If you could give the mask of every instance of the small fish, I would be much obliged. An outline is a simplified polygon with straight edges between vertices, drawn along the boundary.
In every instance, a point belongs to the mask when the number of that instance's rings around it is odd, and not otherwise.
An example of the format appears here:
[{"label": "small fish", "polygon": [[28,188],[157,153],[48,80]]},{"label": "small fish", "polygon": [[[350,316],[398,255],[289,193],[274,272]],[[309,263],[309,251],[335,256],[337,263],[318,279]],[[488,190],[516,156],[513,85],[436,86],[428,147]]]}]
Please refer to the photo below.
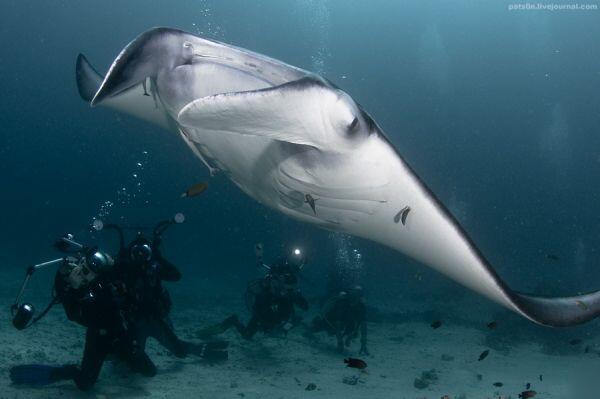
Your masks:
[{"label": "small fish", "polygon": [[314,199],[311,194],[305,194],[305,203],[309,204],[309,205],[316,216],[316,206],[315,201],[318,199]]},{"label": "small fish", "polygon": [[396,215],[394,218],[394,222],[397,223],[402,222],[402,226],[406,224],[406,219],[411,209],[409,206],[406,206],[400,210]]},{"label": "small fish", "polygon": [[542,381],[543,381],[543,375],[540,374],[539,376],[539,380]]},{"label": "small fish", "polygon": [[364,361],[360,359],[354,358],[348,358],[343,360],[346,365],[347,363],[347,367],[355,368],[361,370],[366,368],[368,364]]},{"label": "small fish", "polygon": [[435,321],[430,325],[433,329],[437,329],[440,328],[442,326],[442,322],[440,321]]},{"label": "small fish", "polygon": [[547,253],[546,258],[550,260],[557,261],[560,259],[557,255],[552,254],[548,254]]},{"label": "small fish", "polygon": [[578,306],[582,309],[584,310],[588,310],[588,307],[583,301],[579,300],[574,301],[576,302],[577,306]]},{"label": "small fish", "polygon": [[527,391],[523,391],[522,393],[518,395],[519,398],[524,399],[532,398],[536,396],[537,394],[537,392],[536,391],[528,390]]},{"label": "small fish", "polygon": [[574,346],[577,345],[581,344],[582,342],[582,340],[580,339],[571,339],[573,340],[569,341],[569,344]]},{"label": "small fish", "polygon": [[498,387],[502,387],[503,385],[503,383],[501,382],[497,382],[493,384],[493,386]]},{"label": "small fish", "polygon": [[491,329],[495,329],[497,326],[497,322],[493,321],[487,324],[487,328]]},{"label": "small fish", "polygon": [[201,182],[193,185],[187,189],[184,193],[181,194],[181,198],[192,197],[196,196],[202,193],[208,188],[208,184],[206,183]]},{"label": "small fish", "polygon": [[482,361],[483,360],[488,356],[490,351],[488,350],[486,350],[482,352],[479,357],[478,361]]},{"label": "small fish", "polygon": [[585,347],[584,352],[585,353],[589,353],[591,352],[591,348],[589,345]]},{"label": "small fish", "polygon": [[526,386],[526,390],[529,390],[531,388],[531,384],[529,383],[527,383]]}]

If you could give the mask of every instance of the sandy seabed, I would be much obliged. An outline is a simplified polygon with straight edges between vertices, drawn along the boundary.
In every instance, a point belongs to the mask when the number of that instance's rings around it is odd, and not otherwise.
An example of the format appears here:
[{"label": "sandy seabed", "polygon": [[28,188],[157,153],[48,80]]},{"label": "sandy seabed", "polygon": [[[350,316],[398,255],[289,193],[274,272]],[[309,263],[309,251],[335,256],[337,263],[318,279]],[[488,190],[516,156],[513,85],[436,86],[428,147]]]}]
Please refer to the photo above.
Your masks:
[{"label": "sandy seabed", "polygon": [[[0,371],[0,398],[134,398],[145,397],[168,398],[232,398],[236,399],[341,398],[439,399],[446,395],[452,399],[516,399],[528,383],[540,399],[600,399],[600,358],[596,351],[574,350],[566,354],[552,354],[535,343],[511,343],[508,351],[489,348],[485,329],[445,323],[436,330],[425,321],[385,322],[369,323],[369,356],[357,356],[358,342],[345,355],[363,358],[368,364],[366,372],[348,368],[343,363],[344,356],[334,351],[334,340],[321,334],[317,342],[304,336],[300,326],[284,338],[269,337],[259,334],[251,341],[243,340],[232,330],[222,336],[231,342],[229,361],[211,366],[198,358],[177,359],[153,341],[149,341],[148,353],[156,362],[160,372],[153,378],[131,375],[125,366],[111,362],[105,363],[99,381],[90,393],[79,392],[72,382],[63,382],[39,388],[12,386],[8,377],[8,368],[13,365],[30,363],[55,364],[79,362],[82,354],[84,329],[67,321],[59,305],[39,324],[25,331],[16,331],[8,322],[0,330],[0,339],[2,359]],[[179,337],[195,341],[198,327],[220,320],[232,310],[221,301],[219,305],[203,306],[206,311],[191,310],[173,311],[173,321]],[[415,379],[421,378],[423,372],[427,372],[424,389],[415,387]],[[481,353],[487,349],[491,352],[483,361],[478,360]],[[589,339],[583,345],[595,348],[600,346]],[[247,313],[238,305],[239,313],[247,317]],[[493,386],[500,381],[501,387]]]}]

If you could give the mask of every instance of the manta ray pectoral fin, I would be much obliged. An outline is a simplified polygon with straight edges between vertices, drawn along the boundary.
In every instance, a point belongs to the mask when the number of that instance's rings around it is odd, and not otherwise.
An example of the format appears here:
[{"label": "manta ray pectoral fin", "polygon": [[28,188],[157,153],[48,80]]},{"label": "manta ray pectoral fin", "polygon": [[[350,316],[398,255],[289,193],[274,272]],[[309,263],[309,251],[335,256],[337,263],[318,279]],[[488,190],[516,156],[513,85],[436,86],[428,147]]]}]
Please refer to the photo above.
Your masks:
[{"label": "manta ray pectoral fin", "polygon": [[102,82],[102,77],[92,66],[83,54],[78,54],[76,62],[76,79],[78,91],[82,99],[88,102],[90,102],[100,86]]},{"label": "manta ray pectoral fin", "polygon": [[[536,323],[547,326],[562,327],[580,324],[600,316],[600,291],[578,296],[549,298],[516,292],[509,287],[491,265],[459,222],[418,176],[394,148],[385,141],[381,141],[374,150],[378,155],[378,159],[386,161],[392,178],[386,196],[389,200],[386,204],[362,222],[361,227],[367,226],[366,231],[379,242],[406,254],[442,273],[459,283],[481,294]],[[406,228],[397,228],[400,223]]]},{"label": "manta ray pectoral fin", "polygon": [[266,89],[218,94],[200,98],[189,103],[180,111],[177,119],[180,124],[187,127],[220,132],[225,132],[264,137],[275,140],[320,148],[324,147],[329,134],[334,134],[337,126],[350,126],[355,118],[352,112],[352,108],[340,100],[340,92],[315,78],[309,77]]},{"label": "manta ray pectoral fin", "polygon": [[139,85],[149,77],[156,77],[160,71],[173,68],[179,65],[187,63],[193,55],[189,46],[184,46],[185,40],[189,35],[179,30],[167,28],[153,28],[141,34],[123,48],[119,55],[114,60],[91,102],[92,107],[132,87]]},{"label": "manta ray pectoral fin", "polygon": [[569,297],[559,297],[547,298],[512,292],[512,298],[523,313],[533,320],[540,324],[556,327],[566,327],[581,324],[600,316],[600,291],[596,291],[585,295]]},{"label": "manta ray pectoral fin", "polygon": [[[159,103],[151,96],[144,96],[145,90],[144,85],[141,83],[133,87],[103,101],[102,105],[106,106],[158,125],[167,129],[173,123]],[[79,54],[76,63],[76,80],[79,93],[83,100],[89,103],[97,92],[103,80],[101,75],[96,71],[83,54]]]}]

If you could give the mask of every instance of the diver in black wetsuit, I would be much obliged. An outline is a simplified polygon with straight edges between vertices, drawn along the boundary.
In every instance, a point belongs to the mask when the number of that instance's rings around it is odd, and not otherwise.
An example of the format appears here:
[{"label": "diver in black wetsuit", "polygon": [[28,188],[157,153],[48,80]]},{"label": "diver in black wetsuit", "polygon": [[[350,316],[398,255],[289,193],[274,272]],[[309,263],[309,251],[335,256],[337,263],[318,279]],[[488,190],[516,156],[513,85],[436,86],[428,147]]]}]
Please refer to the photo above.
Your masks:
[{"label": "diver in black wetsuit", "polygon": [[[14,384],[41,385],[72,379],[80,389],[87,390],[94,386],[107,355],[115,355],[126,362],[134,372],[138,372],[146,376],[155,376],[156,366],[144,351],[147,337],[154,337],[179,357],[192,353],[210,361],[227,359],[226,342],[215,342],[195,344],[179,340],[172,330],[167,318],[170,308],[168,292],[162,287],[161,280],[175,281],[181,278],[180,272],[163,257],[158,249],[161,231],[172,221],[160,223],[155,230],[155,240],[151,244],[140,235],[130,246],[125,248],[122,229],[114,225],[105,226],[115,228],[120,234],[120,250],[116,264],[109,255],[74,242],[71,235],[64,236],[57,244],[59,251],[77,254],[29,267],[21,290],[13,306],[13,325],[20,330],[29,327],[43,317],[54,304],[62,303],[69,319],[86,327],[86,340],[83,359],[80,366],[73,364],[58,366],[31,364],[10,367],[10,378]],[[25,287],[35,269],[56,264],[62,264],[55,277],[54,296],[51,302],[41,315],[32,319],[34,310],[30,303],[19,303]],[[76,247],[74,251],[64,247],[65,242]]]},{"label": "diver in black wetsuit", "polygon": [[69,319],[86,327],[86,335],[83,359],[80,365],[67,365],[56,367],[49,371],[46,383],[72,379],[80,390],[88,390],[95,384],[105,359],[111,353],[127,363],[135,370],[147,375],[148,368],[146,364],[149,359],[139,353],[135,356],[127,331],[127,324],[123,317],[123,310],[125,286],[115,278],[112,257],[99,251],[95,251],[89,256],[64,263],[57,273],[55,279],[55,292],[57,300],[62,304]]},{"label": "diver in black wetsuit", "polygon": [[297,274],[303,265],[303,260],[299,264],[298,259],[300,254],[296,253],[289,257],[281,260],[270,266],[267,274],[264,278],[250,283],[247,289],[246,296],[248,306],[252,313],[251,318],[246,326],[240,321],[237,315],[232,315],[219,324],[207,327],[197,334],[202,337],[206,337],[222,333],[234,326],[243,338],[250,339],[259,331],[270,333],[278,330],[286,334],[292,328],[295,321],[295,306],[303,310],[308,310],[308,303],[297,288]]},{"label": "diver in black wetsuit", "polygon": [[355,286],[345,291],[343,291],[326,302],[321,311],[321,315],[314,318],[309,330],[309,334],[324,331],[331,335],[335,335],[337,340],[337,351],[343,352],[344,348],[350,346],[351,341],[360,334],[360,354],[368,355],[367,342],[366,307],[364,300],[363,289],[359,286]]},{"label": "diver in black wetsuit", "polygon": [[[175,282],[181,280],[181,274],[177,268],[163,257],[159,247],[161,242],[161,234],[169,224],[163,221],[155,228],[153,241],[149,241],[140,234],[125,248],[122,244],[116,267],[127,287],[127,307],[129,311],[126,317],[129,326],[128,332],[134,347],[134,353],[138,353],[142,358],[146,358],[145,349],[147,338],[154,338],[177,357],[182,358],[190,354],[198,356],[210,361],[226,360],[228,356],[226,349],[228,343],[222,341],[197,344],[179,339],[174,332],[168,317],[171,309],[171,301],[168,291],[162,285],[163,281]],[[150,375],[156,374],[156,368],[151,360],[134,362],[145,366]]]}]

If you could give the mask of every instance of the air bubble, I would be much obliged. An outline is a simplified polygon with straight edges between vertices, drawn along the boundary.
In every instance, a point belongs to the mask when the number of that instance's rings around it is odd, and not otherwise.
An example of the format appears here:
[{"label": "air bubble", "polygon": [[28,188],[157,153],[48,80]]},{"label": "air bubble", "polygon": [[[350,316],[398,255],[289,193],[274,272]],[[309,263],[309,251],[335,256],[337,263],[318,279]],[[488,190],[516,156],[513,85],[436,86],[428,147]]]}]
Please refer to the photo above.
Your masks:
[{"label": "air bubble", "polygon": [[93,226],[94,230],[99,231],[103,229],[104,225],[101,219],[95,219],[92,226]]}]

